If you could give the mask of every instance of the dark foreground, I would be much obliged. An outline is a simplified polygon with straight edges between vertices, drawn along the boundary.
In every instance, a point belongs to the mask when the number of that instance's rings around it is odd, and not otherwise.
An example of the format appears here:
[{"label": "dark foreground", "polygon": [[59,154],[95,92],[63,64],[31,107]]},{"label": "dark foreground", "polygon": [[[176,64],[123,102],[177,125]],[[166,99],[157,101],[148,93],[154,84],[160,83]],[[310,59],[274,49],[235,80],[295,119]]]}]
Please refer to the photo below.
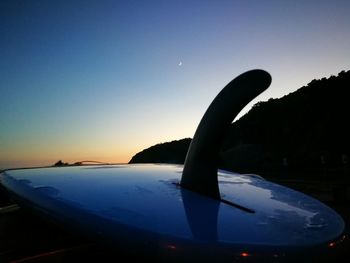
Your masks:
[{"label": "dark foreground", "polygon": [[[25,263],[52,262],[95,262],[106,261],[110,262],[119,261],[126,257],[130,260],[139,258],[136,251],[132,254],[128,254],[105,246],[78,234],[71,230],[66,229],[54,222],[50,222],[22,208],[14,212],[4,213],[0,212],[0,262],[21,262]],[[337,211],[343,218],[348,226],[350,225],[350,203],[348,199],[343,196],[339,197],[335,191],[327,191],[326,188],[298,182],[288,182],[281,183],[311,195],[319,199]],[[344,242],[331,254],[331,258],[324,258],[319,262],[348,262],[346,258],[350,252],[349,229],[347,229],[346,236]],[[2,192],[0,192],[0,208],[12,204],[11,200]],[[252,257],[250,258],[242,258],[238,262],[257,262]],[[277,259],[272,262],[280,262]],[[303,262],[302,258],[297,260]]]}]

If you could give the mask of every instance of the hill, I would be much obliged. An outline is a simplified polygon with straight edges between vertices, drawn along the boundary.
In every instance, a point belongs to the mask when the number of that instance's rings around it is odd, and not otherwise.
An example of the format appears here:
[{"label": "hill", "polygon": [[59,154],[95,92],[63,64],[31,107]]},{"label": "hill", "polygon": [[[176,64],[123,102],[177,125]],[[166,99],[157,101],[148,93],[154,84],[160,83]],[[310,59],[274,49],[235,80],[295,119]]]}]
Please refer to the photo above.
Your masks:
[{"label": "hill", "polygon": [[177,140],[170,142],[163,143],[152,146],[140,152],[133,156],[129,163],[168,163],[183,164],[185,159],[188,148],[190,144],[191,140],[190,138],[184,138],[186,139]]},{"label": "hill", "polygon": [[259,102],[245,115],[240,119],[232,124],[223,147],[222,160],[222,165],[227,168],[245,172],[250,168],[255,172],[272,173],[283,169],[313,172],[318,172],[327,169],[340,169],[348,163],[348,159],[350,147],[350,130],[347,122],[349,110],[348,103],[350,92],[350,71],[342,71],[336,76],[332,76],[327,79],[313,80],[307,85],[279,99],[271,99],[266,102]]},{"label": "hill", "polygon": [[[255,104],[249,112],[231,125],[222,148],[221,159],[222,168],[240,172],[270,174],[299,171],[311,174],[329,171],[339,173],[348,172],[350,148],[350,129],[347,123],[349,110],[348,103],[350,92],[350,71],[342,71],[338,75],[311,81],[307,86],[302,87],[296,91],[278,99],[273,99]],[[170,162],[183,163],[187,149],[190,143],[190,139],[155,145],[139,153],[133,157],[130,163],[141,162]]]}]

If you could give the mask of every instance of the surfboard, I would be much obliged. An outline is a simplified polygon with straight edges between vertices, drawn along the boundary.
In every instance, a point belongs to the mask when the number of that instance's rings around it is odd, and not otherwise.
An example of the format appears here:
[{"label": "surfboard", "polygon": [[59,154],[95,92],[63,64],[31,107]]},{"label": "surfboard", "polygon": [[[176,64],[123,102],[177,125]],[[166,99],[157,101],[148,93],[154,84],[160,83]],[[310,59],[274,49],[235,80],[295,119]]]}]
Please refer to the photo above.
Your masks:
[{"label": "surfboard", "polygon": [[[265,89],[271,82],[267,73],[260,70],[255,70],[240,75],[226,86],[216,98],[206,112],[194,136],[184,165],[148,164],[120,165],[86,165],[24,169],[12,169],[1,172],[0,181],[19,204],[57,221],[106,245],[141,255],[167,261],[186,262],[199,260],[203,262],[234,262],[248,259],[257,262],[276,260],[287,260],[327,254],[333,246],[344,239],[345,224],[341,217],[333,210],[319,201],[302,193],[268,181],[257,176],[245,175],[217,169],[217,158],[224,131],[237,113],[257,93],[256,86],[263,86],[258,93]],[[233,106],[225,101],[227,97],[232,97],[231,90],[239,103]],[[225,115],[222,111],[231,113]]]},{"label": "surfboard", "polygon": [[340,239],[344,230],[344,221],[334,211],[318,201],[301,193],[267,181],[248,176],[222,171],[218,172],[219,189],[224,202],[191,191],[179,186],[183,166],[142,164],[135,165],[86,166],[13,170],[3,172],[0,183],[13,193],[19,203],[57,220],[94,238],[125,249],[147,254],[151,254],[166,258],[227,260],[248,255],[258,256],[283,257],[289,253],[305,250],[309,255],[311,248],[328,249],[330,243]]}]

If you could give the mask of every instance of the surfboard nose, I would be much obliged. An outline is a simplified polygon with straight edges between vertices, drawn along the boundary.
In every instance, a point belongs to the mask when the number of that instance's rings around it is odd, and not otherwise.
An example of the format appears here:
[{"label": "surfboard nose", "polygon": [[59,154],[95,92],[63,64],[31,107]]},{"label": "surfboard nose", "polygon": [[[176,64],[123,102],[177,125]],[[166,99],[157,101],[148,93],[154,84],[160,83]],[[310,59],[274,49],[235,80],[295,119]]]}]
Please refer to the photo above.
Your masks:
[{"label": "surfboard nose", "polygon": [[218,184],[217,174],[219,155],[220,149],[228,129],[230,125],[239,112],[253,99],[270,86],[272,79],[269,73],[260,69],[255,69],[244,73],[238,76],[225,86],[215,98],[210,105],[201,120],[198,126],[186,156],[184,167],[181,180],[181,186],[187,189],[212,197],[216,199],[220,199],[220,194]]}]

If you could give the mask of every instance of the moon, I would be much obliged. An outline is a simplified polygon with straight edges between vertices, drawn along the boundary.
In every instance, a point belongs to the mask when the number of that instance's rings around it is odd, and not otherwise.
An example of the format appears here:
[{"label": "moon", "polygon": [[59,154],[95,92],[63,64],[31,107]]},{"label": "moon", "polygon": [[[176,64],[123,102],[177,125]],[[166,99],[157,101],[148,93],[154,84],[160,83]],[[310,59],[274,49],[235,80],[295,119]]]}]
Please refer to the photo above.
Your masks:
[{"label": "moon", "polygon": [[182,62],[181,60],[178,64],[178,66],[182,66]]}]

